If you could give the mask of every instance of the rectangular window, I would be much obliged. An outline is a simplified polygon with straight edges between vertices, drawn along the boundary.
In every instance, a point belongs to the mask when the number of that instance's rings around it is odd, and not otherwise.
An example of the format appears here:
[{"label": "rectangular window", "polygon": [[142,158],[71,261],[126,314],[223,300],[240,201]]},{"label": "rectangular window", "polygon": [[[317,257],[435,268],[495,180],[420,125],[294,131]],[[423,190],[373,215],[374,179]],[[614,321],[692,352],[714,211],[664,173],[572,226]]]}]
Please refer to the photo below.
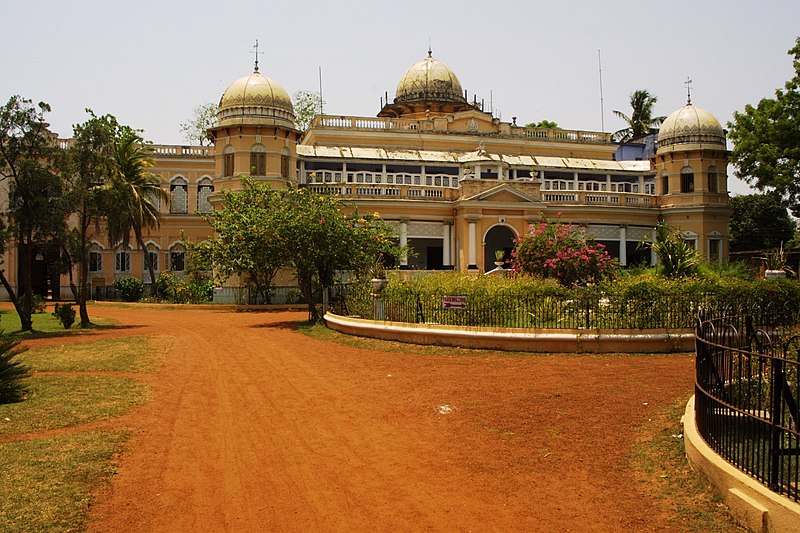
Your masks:
[{"label": "rectangular window", "polygon": [[663,175],[661,179],[662,185],[662,194],[669,194],[669,178],[667,175]]},{"label": "rectangular window", "polygon": [[286,155],[281,155],[281,176],[285,178],[290,178],[290,158]]},{"label": "rectangular window", "polygon": [[708,191],[714,193],[718,192],[718,184],[717,173],[714,171],[708,171]]},{"label": "rectangular window", "polygon": [[681,174],[681,193],[690,193],[694,192],[694,174],[691,172],[686,172]]},{"label": "rectangular window", "polygon": [[130,252],[126,251],[121,251],[115,253],[115,272],[130,272]]},{"label": "rectangular window", "polygon": [[252,175],[261,176],[266,175],[266,154],[259,152],[252,152],[250,159],[250,170]]},{"label": "rectangular window", "polygon": [[170,271],[183,272],[185,269],[185,252],[170,252]]},{"label": "rectangular window", "polygon": [[709,239],[709,246],[708,259],[714,261],[720,260],[721,256],[721,239]]},{"label": "rectangular window", "polygon": [[223,162],[224,166],[223,173],[224,176],[233,176],[234,170],[234,153],[227,153],[229,154],[224,154],[223,158]]},{"label": "rectangular window", "polygon": [[[154,271],[159,271],[159,256],[158,252],[147,252],[151,262]],[[143,264],[143,270],[147,272],[148,268],[147,264],[144,253],[142,258]]]},{"label": "rectangular window", "polygon": [[89,252],[89,272],[95,273],[102,272],[103,268],[102,259],[102,252]]}]

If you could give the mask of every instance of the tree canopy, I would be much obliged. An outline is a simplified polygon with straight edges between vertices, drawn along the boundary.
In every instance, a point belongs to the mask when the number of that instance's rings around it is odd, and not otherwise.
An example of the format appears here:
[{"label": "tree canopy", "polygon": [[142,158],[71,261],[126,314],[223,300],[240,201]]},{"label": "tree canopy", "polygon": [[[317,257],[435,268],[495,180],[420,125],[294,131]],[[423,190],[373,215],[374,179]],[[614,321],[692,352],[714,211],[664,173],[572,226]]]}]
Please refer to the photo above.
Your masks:
[{"label": "tree canopy", "polygon": [[780,247],[782,243],[788,243],[794,236],[796,229],[796,225],[778,196],[774,194],[756,194],[730,197],[730,206],[732,210],[730,221],[730,251],[743,251],[771,249]]},{"label": "tree canopy", "polygon": [[243,176],[241,191],[222,190],[223,207],[206,216],[214,231],[216,238],[193,245],[192,250],[198,261],[215,270],[219,282],[235,274],[242,276],[243,282],[252,288],[260,301],[267,301],[272,282],[280,267],[293,268],[303,297],[309,304],[310,318],[316,319],[315,297],[321,289],[334,283],[336,271],[365,272],[385,255],[399,256],[400,251],[394,238],[392,228],[376,214],[362,215],[355,211],[347,215],[335,195],[317,193],[308,188],[271,189],[268,185]]},{"label": "tree canopy", "polygon": [[657,132],[657,129],[666,118],[665,116],[652,117],[653,108],[657,101],[657,97],[642,89],[634,91],[630,96],[631,115],[629,116],[621,111],[615,110],[612,112],[627,123],[627,127],[616,131],[613,135],[614,140],[620,142],[625,142],[642,137],[649,134]]},{"label": "tree canopy", "polygon": [[319,92],[311,91],[296,91],[293,96],[293,105],[296,125],[299,130],[304,131],[309,127],[314,117],[318,114],[322,114],[325,103]]},{"label": "tree canopy", "polygon": [[782,197],[795,215],[800,214],[800,36],[788,53],[793,56],[794,76],[786,82],[784,88],[775,90],[775,98],[762,98],[757,106],[747,105],[742,113],[735,111],[733,121],[728,123],[730,140],[735,144],[730,156],[730,162],[736,167],[738,176],[761,191],[774,191]]},{"label": "tree canopy", "polygon": [[194,108],[191,116],[187,122],[180,124],[180,130],[184,137],[189,142],[195,142],[201,146],[212,143],[207,134],[207,130],[215,125],[218,106],[213,103],[205,103]]},{"label": "tree canopy", "polygon": [[553,121],[550,121],[545,119],[538,122],[532,122],[525,125],[526,128],[539,128],[554,129],[558,129],[559,127],[557,123]]}]

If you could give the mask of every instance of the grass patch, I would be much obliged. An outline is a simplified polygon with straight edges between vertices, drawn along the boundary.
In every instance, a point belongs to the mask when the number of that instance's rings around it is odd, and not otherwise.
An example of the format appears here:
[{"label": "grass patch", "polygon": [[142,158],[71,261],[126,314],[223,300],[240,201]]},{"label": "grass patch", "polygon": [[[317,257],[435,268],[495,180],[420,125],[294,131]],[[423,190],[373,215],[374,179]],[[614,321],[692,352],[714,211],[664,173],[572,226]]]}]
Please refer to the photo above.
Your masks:
[{"label": "grass patch", "polygon": [[86,524],[92,490],[113,474],[112,459],[121,449],[127,435],[121,432],[111,433],[92,432],[53,438],[0,444],[0,531],[50,532],[83,530]]},{"label": "grass patch", "polygon": [[746,532],[746,528],[738,526],[725,505],[701,476],[692,470],[685,456],[681,420],[687,400],[683,399],[677,401],[658,412],[641,428],[640,437],[631,454],[631,463],[646,490],[650,492],[657,504],[672,517],[668,524],[688,532],[721,533],[735,531]]},{"label": "grass patch", "polygon": [[148,396],[146,384],[136,380],[124,378],[101,376],[38,375],[29,380],[29,392],[26,401],[10,404],[0,405],[0,435],[29,432],[68,427],[107,417],[119,415],[144,402]]},{"label": "grass patch", "polygon": [[14,309],[0,309],[0,323],[4,335],[14,338],[20,339],[37,338],[80,334],[100,328],[106,328],[115,324],[113,320],[97,317],[90,317],[93,323],[90,328],[84,329],[79,327],[79,317],[76,317],[76,323],[69,329],[65,329],[58,319],[52,315],[51,309],[44,313],[36,313],[32,314],[33,332],[22,332],[19,317]]},{"label": "grass patch", "polygon": [[153,370],[160,362],[170,343],[168,338],[150,338],[138,336],[86,342],[75,344],[30,349],[17,357],[33,371],[60,372],[123,371],[141,372]]}]

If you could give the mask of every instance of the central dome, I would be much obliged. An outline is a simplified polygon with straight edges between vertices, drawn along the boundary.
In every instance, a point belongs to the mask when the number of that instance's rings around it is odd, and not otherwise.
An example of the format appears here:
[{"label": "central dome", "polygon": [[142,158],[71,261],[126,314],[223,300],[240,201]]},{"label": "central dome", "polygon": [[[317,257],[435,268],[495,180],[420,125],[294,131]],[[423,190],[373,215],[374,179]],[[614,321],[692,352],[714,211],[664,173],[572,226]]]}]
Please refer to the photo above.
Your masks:
[{"label": "central dome", "polygon": [[725,134],[719,122],[713,114],[706,110],[689,104],[675,111],[664,120],[659,130],[658,144],[659,148],[677,144],[719,144],[726,146]]},{"label": "central dome", "polygon": [[263,75],[256,69],[252,74],[235,80],[226,90],[220,100],[217,116],[219,126],[236,125],[244,123],[270,125],[275,124],[288,125],[293,128],[295,118],[291,99],[282,86],[270,78]]},{"label": "central dome", "polygon": [[411,66],[404,74],[397,86],[394,103],[401,103],[419,100],[437,100],[453,102],[466,102],[461,85],[455,73],[444,63],[432,57],[430,50],[427,57]]}]

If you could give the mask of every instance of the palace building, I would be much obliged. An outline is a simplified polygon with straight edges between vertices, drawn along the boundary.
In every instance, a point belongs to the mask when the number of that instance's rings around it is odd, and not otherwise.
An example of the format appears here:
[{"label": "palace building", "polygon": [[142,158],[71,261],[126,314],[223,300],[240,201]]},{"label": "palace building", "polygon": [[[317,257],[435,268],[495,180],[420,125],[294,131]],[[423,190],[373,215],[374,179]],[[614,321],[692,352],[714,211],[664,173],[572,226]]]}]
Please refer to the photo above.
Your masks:
[{"label": "palace building", "polygon": [[[401,268],[491,271],[497,250],[511,251],[514,238],[543,217],[581,224],[624,265],[653,261],[647,248],[641,246],[660,219],[677,228],[708,259],[726,259],[728,254],[728,225],[727,156],[725,132],[714,115],[689,103],[671,114],[662,124],[652,155],[637,145],[622,147],[612,141],[610,133],[525,127],[502,121],[483,109],[482,102],[463,89],[455,73],[430,53],[405,71],[391,100],[387,94],[375,117],[317,115],[305,132],[296,127],[292,100],[280,84],[256,70],[232,83],[220,98],[216,123],[208,132],[212,147],[155,145],[155,168],[172,200],[161,208],[165,218],[160,228],[144,237],[157,271],[184,272],[186,265],[184,238],[196,242],[211,235],[201,215],[214,209],[215,191],[239,188],[242,174],[281,188],[287,180],[323,192],[334,192],[348,205],[353,205],[363,212],[377,212],[395,228],[400,243],[411,247],[416,253],[400,260]],[[149,281],[141,251],[117,247],[98,232],[89,263],[95,288],[110,286],[116,276],[131,274]],[[48,274],[47,257],[39,257],[34,270],[37,292],[70,298],[66,277]],[[10,271],[16,261],[6,261]]]}]

